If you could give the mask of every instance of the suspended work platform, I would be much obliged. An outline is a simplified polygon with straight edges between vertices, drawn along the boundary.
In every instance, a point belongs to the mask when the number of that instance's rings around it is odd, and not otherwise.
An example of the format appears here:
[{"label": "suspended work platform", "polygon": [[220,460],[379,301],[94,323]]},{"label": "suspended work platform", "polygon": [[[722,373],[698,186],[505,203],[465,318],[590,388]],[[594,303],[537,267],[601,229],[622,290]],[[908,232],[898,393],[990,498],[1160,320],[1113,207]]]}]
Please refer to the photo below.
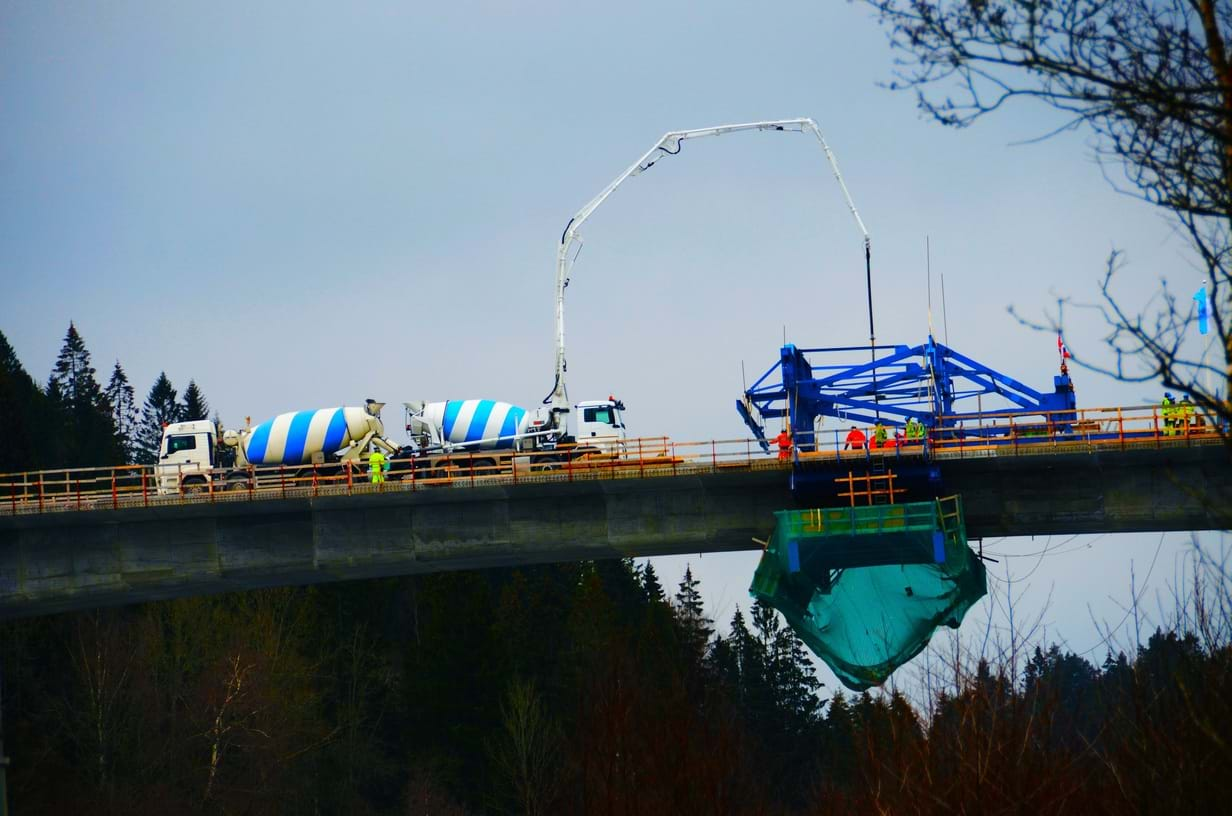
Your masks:
[{"label": "suspended work platform", "polygon": [[858,507],[776,511],[776,527],[749,588],[752,595],[779,610],[810,649],[825,661],[846,686],[859,691],[883,683],[893,671],[922,651],[938,626],[958,627],[966,611],[986,593],[986,574],[980,558],[968,548],[961,499],[956,496],[932,501]]}]

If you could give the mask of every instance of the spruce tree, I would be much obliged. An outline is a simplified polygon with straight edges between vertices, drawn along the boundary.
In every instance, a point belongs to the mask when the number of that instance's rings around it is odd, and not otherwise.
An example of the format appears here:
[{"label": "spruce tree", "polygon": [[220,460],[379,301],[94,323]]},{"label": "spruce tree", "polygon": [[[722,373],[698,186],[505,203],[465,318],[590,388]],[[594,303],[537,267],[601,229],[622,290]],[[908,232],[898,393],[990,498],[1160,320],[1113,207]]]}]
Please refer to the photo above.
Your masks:
[{"label": "spruce tree", "polygon": [[642,581],[647,599],[650,603],[666,603],[666,597],[663,588],[651,563],[648,560],[642,572]]},{"label": "spruce tree", "polygon": [[111,408],[113,422],[125,464],[131,464],[136,461],[137,449],[136,435],[139,428],[139,417],[134,390],[118,359],[104,393]]},{"label": "spruce tree", "polygon": [[44,462],[50,461],[48,446],[51,440],[46,439],[47,411],[44,395],[35,382],[24,369],[4,334],[0,331],[0,424],[6,435],[6,443],[0,446],[0,472],[9,473],[37,469]]},{"label": "spruce tree", "polygon": [[687,565],[685,574],[680,583],[675,598],[675,611],[680,634],[680,639],[688,659],[695,665],[700,665],[712,631],[711,622],[704,614],[704,607],[699,588],[700,582],[692,577],[691,566]]},{"label": "spruce tree", "polygon": [[816,679],[816,670],[803,644],[790,627],[784,626],[776,610],[758,600],[753,605],[753,620],[767,664],[767,680],[773,694],[773,700],[781,718],[785,734],[798,737],[811,733],[818,722],[821,705],[816,693],[822,684]]},{"label": "spruce tree", "polygon": [[207,420],[209,416],[209,405],[195,381],[191,380],[184,393],[184,400],[180,410],[180,421],[190,421]]},{"label": "spruce tree", "polygon": [[181,407],[177,400],[177,392],[164,372],[160,372],[143,405],[140,427],[137,434],[138,447],[137,454],[137,462],[143,464],[153,464],[158,461],[164,425],[179,421]]},{"label": "spruce tree", "polygon": [[112,410],[95,376],[96,372],[91,363],[90,354],[74,324],[70,323],[65,339],[49,380],[47,392],[52,409],[58,416],[66,445],[64,465],[73,466],[103,466],[117,463],[123,459],[112,418]]}]

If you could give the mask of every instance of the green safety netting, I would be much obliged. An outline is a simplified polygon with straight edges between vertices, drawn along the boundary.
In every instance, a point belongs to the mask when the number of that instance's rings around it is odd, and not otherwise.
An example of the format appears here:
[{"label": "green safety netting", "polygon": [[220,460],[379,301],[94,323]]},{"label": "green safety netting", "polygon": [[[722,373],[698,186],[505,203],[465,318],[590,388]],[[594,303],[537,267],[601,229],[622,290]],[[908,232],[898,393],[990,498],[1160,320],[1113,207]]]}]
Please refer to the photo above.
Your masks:
[{"label": "green safety netting", "polygon": [[936,629],[943,625],[957,628],[968,609],[987,592],[983,562],[968,548],[960,498],[952,497],[935,501],[879,506],[776,511],[776,528],[753,578],[750,594],[779,610],[808,647],[825,661],[847,687],[859,691],[883,683],[893,671],[923,650]]}]

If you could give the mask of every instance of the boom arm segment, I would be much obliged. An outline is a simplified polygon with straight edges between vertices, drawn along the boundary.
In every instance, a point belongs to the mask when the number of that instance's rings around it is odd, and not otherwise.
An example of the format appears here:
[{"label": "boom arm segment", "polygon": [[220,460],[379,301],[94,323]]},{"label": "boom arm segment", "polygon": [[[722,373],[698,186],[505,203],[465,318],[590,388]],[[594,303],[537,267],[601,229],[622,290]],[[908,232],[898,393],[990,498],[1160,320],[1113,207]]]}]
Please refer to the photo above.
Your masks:
[{"label": "boom arm segment", "polygon": [[595,210],[626,180],[652,167],[661,157],[679,154],[684,140],[747,131],[810,132],[817,138],[843,194],[845,201],[863,236],[866,258],[870,248],[870,237],[843,180],[835,158],[816,123],[809,117],[718,126],[707,128],[669,132],[571,218],[562,234],[557,254],[557,266],[555,290],[555,382],[553,390],[542,402],[550,404],[554,415],[570,411],[565,379],[566,369],[564,334],[564,291],[570,281],[568,275],[571,264],[569,255],[574,243],[581,243],[578,231]]}]

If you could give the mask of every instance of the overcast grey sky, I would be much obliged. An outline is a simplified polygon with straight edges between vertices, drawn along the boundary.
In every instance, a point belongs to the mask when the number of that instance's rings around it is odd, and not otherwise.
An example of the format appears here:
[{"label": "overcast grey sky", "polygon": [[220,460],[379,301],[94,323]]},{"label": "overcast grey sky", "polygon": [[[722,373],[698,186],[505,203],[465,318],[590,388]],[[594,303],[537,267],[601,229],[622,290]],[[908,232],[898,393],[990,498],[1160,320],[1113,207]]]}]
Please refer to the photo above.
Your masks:
[{"label": "overcast grey sky", "polygon": [[[668,130],[802,115],[818,120],[872,234],[878,340],[917,344],[927,337],[924,237],[931,238],[934,285],[945,275],[950,345],[1037,388],[1049,389],[1056,364],[1055,339],[1018,326],[1004,308],[1039,316],[1061,292],[1092,301],[1109,249],[1125,251],[1124,297],[1145,303],[1163,275],[1184,290],[1200,278],[1161,213],[1110,188],[1080,132],[1016,146],[1057,126],[1050,111],[1024,104],[963,132],[922,121],[910,96],[885,90],[894,55],[866,9],[840,2],[570,3],[13,2],[0,2],[0,325],[31,374],[45,381],[69,321],[76,321],[103,379],[119,358],[142,397],[162,369],[180,390],[194,378],[227,424],[374,398],[387,402],[386,425],[397,428],[401,401],[485,397],[534,406],[552,387],[552,293],[556,242],[571,215]],[[751,381],[775,361],[782,335],[804,347],[866,342],[862,241],[815,142],[804,135],[753,133],[694,142],[621,188],[590,220],[567,297],[567,332],[571,398],[623,397],[631,433],[691,440],[745,436],[734,409],[744,362]],[[1078,539],[1042,560],[1010,559],[1009,574],[1025,578],[1024,606],[1040,607],[1051,592],[1048,631],[1081,651],[1099,641],[1090,617],[1116,623],[1129,596],[1131,563],[1140,584],[1158,550],[1147,598],[1174,578],[1185,536]],[[692,557],[713,611],[724,623],[746,596],[756,554]],[[1076,373],[1080,406],[1141,404],[1159,390]],[[1103,325],[1084,315],[1066,329],[1071,349],[1096,355]],[[662,560],[664,583],[678,582],[685,558]],[[1033,553],[1049,542],[998,542],[1000,550]]]}]

